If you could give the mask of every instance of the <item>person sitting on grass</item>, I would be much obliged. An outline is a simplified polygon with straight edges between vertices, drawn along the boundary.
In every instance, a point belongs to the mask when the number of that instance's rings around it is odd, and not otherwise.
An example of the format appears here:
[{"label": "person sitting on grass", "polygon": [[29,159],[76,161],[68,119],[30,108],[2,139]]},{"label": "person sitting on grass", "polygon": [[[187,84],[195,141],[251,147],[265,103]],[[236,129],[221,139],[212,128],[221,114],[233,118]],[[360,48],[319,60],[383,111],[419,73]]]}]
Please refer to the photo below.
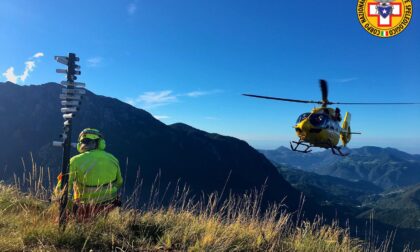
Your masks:
[{"label": "person sitting on grass", "polygon": [[[78,140],[77,149],[80,154],[75,156],[70,159],[69,180],[68,179],[69,191],[69,199],[73,212],[78,220],[82,221],[93,217],[100,213],[106,214],[114,208],[121,205],[121,203],[118,198],[118,190],[122,187],[123,181],[118,160],[111,154],[105,151],[106,144],[102,134],[96,129],[86,128],[80,134]],[[61,186],[61,181],[62,173],[58,178],[58,183],[55,191],[59,193]],[[73,193],[73,200],[71,203],[71,196]]]}]

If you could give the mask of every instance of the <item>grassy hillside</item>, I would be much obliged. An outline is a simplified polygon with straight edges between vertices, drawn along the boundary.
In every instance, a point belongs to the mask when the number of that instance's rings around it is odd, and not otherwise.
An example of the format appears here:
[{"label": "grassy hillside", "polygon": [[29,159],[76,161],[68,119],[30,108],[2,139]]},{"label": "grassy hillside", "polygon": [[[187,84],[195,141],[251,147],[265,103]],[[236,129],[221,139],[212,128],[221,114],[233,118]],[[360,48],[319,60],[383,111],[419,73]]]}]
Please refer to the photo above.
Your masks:
[{"label": "grassy hillside", "polygon": [[146,210],[118,209],[110,213],[107,217],[99,216],[93,221],[85,223],[77,223],[70,219],[66,231],[62,233],[58,231],[56,222],[57,210],[55,205],[28,194],[24,194],[14,187],[0,182],[0,251],[46,250],[51,251],[68,250],[100,250],[133,251],[145,250],[158,251],[255,251],[388,251],[390,240],[375,248],[372,243],[368,243],[349,237],[349,229],[343,229],[334,224],[326,225],[319,220],[314,222],[292,221],[293,216],[281,210],[280,206],[274,206],[265,213],[259,213],[260,194],[244,195],[240,198],[232,197],[221,203],[215,194],[207,200],[198,202],[187,201],[182,193],[168,208],[150,207]]}]

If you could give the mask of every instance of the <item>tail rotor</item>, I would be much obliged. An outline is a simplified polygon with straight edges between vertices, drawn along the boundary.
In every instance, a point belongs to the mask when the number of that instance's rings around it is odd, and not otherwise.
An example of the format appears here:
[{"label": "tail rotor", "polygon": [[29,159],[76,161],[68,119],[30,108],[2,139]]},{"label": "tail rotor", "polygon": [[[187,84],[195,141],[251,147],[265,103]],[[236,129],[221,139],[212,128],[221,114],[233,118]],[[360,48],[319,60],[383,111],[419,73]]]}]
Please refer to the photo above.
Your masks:
[{"label": "tail rotor", "polygon": [[348,112],[346,112],[342,125],[342,130],[340,134],[340,137],[343,144],[343,146],[345,146],[350,142],[351,138],[351,126],[350,128],[351,114]]}]

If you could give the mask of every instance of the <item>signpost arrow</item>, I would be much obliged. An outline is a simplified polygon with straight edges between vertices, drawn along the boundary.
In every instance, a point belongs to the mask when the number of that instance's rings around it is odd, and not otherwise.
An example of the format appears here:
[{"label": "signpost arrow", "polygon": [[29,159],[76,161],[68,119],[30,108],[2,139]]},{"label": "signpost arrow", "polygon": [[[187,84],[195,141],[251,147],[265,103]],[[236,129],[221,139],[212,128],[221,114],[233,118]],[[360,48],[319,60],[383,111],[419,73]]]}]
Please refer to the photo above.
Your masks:
[{"label": "signpost arrow", "polygon": [[58,147],[63,147],[63,145],[64,143],[60,141],[53,141],[53,146]]},{"label": "signpost arrow", "polygon": [[69,114],[63,114],[63,118],[66,120],[71,119],[75,117],[75,115],[71,113],[67,113]]},{"label": "signpost arrow", "polygon": [[61,112],[64,113],[76,113],[78,110],[78,108],[74,107],[69,107],[65,108],[61,108]]},{"label": "signpost arrow", "polygon": [[83,88],[85,87],[85,83],[77,82],[73,82],[63,81],[62,80],[61,85],[74,87]]},{"label": "signpost arrow", "polygon": [[61,103],[62,106],[80,106],[81,104],[81,102],[76,100],[70,101],[66,100],[62,100]]},{"label": "signpost arrow", "polygon": [[62,64],[68,65],[68,58],[65,56],[55,56],[54,59],[58,62]]},{"label": "signpost arrow", "polygon": [[63,88],[62,91],[62,93],[67,94],[85,94],[86,92],[86,90],[82,89],[75,89],[77,88],[71,89]]},{"label": "signpost arrow", "polygon": [[56,69],[56,73],[60,73],[67,74],[67,70],[65,69]]},{"label": "signpost arrow", "polygon": [[65,100],[81,100],[82,96],[81,98],[81,95],[65,94],[60,94],[60,99]]}]

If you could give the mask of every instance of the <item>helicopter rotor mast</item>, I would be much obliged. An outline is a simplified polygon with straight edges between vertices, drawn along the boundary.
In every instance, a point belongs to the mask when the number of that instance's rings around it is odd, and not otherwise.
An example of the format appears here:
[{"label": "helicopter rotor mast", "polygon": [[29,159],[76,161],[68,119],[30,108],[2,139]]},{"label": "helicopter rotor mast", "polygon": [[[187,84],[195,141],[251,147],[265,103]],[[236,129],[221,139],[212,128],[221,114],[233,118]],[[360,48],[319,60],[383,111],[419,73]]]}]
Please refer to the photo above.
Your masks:
[{"label": "helicopter rotor mast", "polygon": [[322,107],[325,108],[326,108],[328,104],[330,104],[328,100],[328,88],[327,83],[326,81],[321,79],[320,81],[320,85],[322,96]]}]

